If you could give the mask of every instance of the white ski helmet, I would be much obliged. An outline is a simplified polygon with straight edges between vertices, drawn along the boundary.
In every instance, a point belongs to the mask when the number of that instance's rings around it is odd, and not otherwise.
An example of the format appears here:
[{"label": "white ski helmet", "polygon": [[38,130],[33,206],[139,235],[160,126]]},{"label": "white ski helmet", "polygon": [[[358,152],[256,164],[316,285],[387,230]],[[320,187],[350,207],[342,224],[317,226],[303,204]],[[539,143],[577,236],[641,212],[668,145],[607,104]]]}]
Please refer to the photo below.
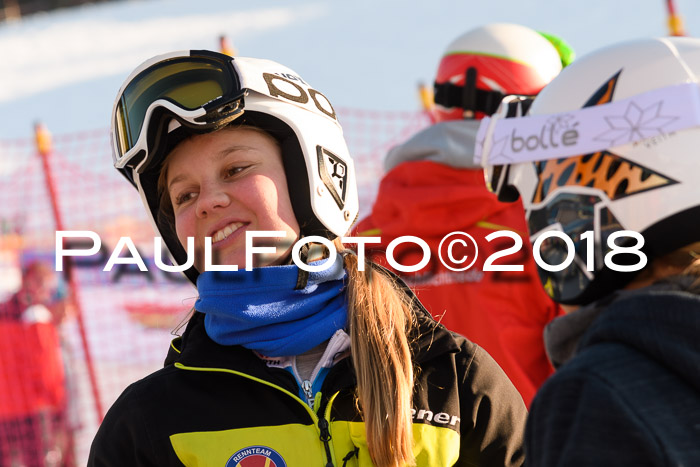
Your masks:
[{"label": "white ski helmet", "polygon": [[[565,69],[534,100],[527,117],[502,121],[502,127],[492,126],[483,147],[490,165],[496,160],[535,161],[491,167],[487,170],[488,181],[503,201],[519,194],[523,202],[532,239],[549,230],[559,230],[574,242],[575,260],[561,271],[540,270],[540,277],[550,296],[562,304],[587,304],[629,283],[644,263],[640,251],[649,261],[700,240],[700,160],[697,153],[700,142],[700,40],[692,38],[658,38],[632,41],[608,47],[581,58]],[[564,241],[548,239],[542,243],[541,256],[546,264],[560,264],[570,253]],[[621,231],[627,231],[616,240],[610,267],[604,260],[613,250],[608,239],[620,236]],[[594,252],[589,251],[590,241],[580,237],[592,230]],[[543,153],[560,151],[558,158],[544,157]]]},{"label": "white ski helmet", "polygon": [[[433,114],[436,121],[442,121],[467,118],[480,118],[484,115],[492,115],[503,96],[513,94],[534,96],[561,71],[563,59],[553,42],[558,40],[521,25],[504,23],[494,23],[475,28],[461,35],[448,45],[439,64],[434,86],[435,107]],[[559,40],[565,49],[569,46]],[[569,48],[568,55],[574,54]]]},{"label": "white ski helmet", "polygon": [[[145,62],[132,72],[119,90],[112,113],[111,140],[115,167],[138,189],[156,231],[162,238],[176,264],[184,264],[187,258],[186,252],[177,239],[172,223],[159,216],[160,200],[157,184],[163,162],[171,149],[187,135],[216,131],[236,119],[268,131],[280,142],[291,202],[303,235],[321,235],[331,239],[346,233],[358,215],[358,199],[353,161],[350,156],[335,112],[329,100],[290,69],[270,60],[233,57],[210,51],[192,50],[160,55]],[[199,273],[193,266],[184,273],[194,284]]]}]

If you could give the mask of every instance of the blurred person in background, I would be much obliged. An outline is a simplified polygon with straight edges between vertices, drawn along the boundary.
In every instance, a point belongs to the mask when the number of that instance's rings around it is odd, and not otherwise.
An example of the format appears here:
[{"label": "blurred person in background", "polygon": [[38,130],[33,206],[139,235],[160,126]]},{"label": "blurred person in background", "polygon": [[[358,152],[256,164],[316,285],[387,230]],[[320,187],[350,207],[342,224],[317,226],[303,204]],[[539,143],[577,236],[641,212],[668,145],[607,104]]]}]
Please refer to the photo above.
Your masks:
[{"label": "blurred person in background", "polygon": [[[567,68],[535,98],[528,117],[498,121],[509,124],[507,130],[494,126],[493,141],[505,134],[530,135],[538,118],[550,125],[555,140],[568,133],[568,145],[533,151],[536,161],[489,167],[490,184],[503,200],[519,195],[527,213],[530,234],[538,243],[543,263],[538,265],[543,285],[553,299],[566,306],[568,313],[553,320],[545,330],[546,349],[556,370],[533,399],[526,436],[526,464],[534,466],[700,466],[700,196],[698,147],[700,143],[699,110],[700,40],[692,38],[650,38],[618,44],[590,53]],[[483,155],[490,164],[518,156],[509,150]]]},{"label": "blurred person in background", "polygon": [[0,305],[0,347],[0,466],[58,466],[73,465],[72,432],[66,424],[67,397],[64,364],[58,327],[66,312],[66,301],[58,295],[58,279],[55,272],[42,262],[33,261],[23,269],[21,288],[5,302]]},{"label": "blurred person in background", "polygon": [[[387,154],[385,161],[386,174],[382,180],[372,212],[357,225],[356,232],[364,236],[381,236],[382,244],[373,247],[372,258],[388,267],[382,253],[390,241],[402,235],[416,236],[426,241],[431,248],[433,261],[420,271],[409,275],[397,271],[415,291],[428,310],[448,328],[462,334],[488,351],[504,370],[528,405],[541,383],[553,372],[545,354],[542,335],[545,324],[562,311],[541,289],[527,236],[524,212],[520,203],[501,203],[486,187],[482,168],[473,162],[476,133],[482,117],[492,115],[505,95],[534,96],[573,59],[573,51],[561,40],[520,25],[496,23],[477,27],[456,38],[447,48],[441,60],[435,81],[433,124]],[[444,236],[456,231],[468,233],[478,244],[478,260],[468,271],[453,271],[438,263],[438,247]],[[523,272],[482,272],[485,258],[514,245],[512,239],[502,238],[489,242],[484,237],[498,230],[510,230],[521,236],[524,244],[517,253],[495,263],[523,265]],[[401,264],[416,264],[420,259],[403,246],[397,248],[395,256],[402,257]],[[476,253],[471,244],[468,249],[455,248],[453,257],[472,256]],[[452,264],[457,269],[464,264]]]}]

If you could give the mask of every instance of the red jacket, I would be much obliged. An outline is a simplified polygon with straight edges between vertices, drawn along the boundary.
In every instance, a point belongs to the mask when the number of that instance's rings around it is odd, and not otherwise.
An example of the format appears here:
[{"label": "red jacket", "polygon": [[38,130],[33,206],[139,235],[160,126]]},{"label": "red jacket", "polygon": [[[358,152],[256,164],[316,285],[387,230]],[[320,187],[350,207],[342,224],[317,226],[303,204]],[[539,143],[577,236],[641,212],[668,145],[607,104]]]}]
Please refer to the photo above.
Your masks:
[{"label": "red jacket", "polygon": [[63,407],[65,402],[64,374],[58,332],[53,322],[23,322],[22,317],[23,308],[17,295],[13,295],[7,302],[0,303],[0,420],[31,415],[45,409],[57,410]]},{"label": "red jacket", "polygon": [[[504,370],[519,391],[528,406],[537,389],[553,371],[545,353],[542,334],[545,324],[562,312],[560,307],[547,296],[540,283],[527,234],[527,228],[521,203],[500,203],[485,187],[483,172],[477,169],[459,169],[429,161],[402,162],[386,174],[381,182],[375,204],[370,215],[358,223],[355,233],[361,236],[381,236],[381,246],[366,246],[374,261],[387,265],[383,253],[391,240],[402,235],[416,236],[426,241],[431,248],[431,262],[417,273],[398,273],[412,286],[427,309],[448,328],[462,334],[488,351]],[[442,238],[453,231],[467,232],[476,240],[479,249],[476,263],[465,272],[455,272],[446,268],[438,259],[438,246]],[[514,230],[522,236],[523,246],[519,252],[496,261],[492,264],[524,264],[524,272],[482,272],[484,261],[492,254],[512,246],[514,241],[506,238],[487,242],[484,237],[497,230]],[[422,256],[421,250],[408,243],[396,248],[393,256],[403,265],[415,265]],[[453,256],[460,257],[466,253],[454,248]]]}]

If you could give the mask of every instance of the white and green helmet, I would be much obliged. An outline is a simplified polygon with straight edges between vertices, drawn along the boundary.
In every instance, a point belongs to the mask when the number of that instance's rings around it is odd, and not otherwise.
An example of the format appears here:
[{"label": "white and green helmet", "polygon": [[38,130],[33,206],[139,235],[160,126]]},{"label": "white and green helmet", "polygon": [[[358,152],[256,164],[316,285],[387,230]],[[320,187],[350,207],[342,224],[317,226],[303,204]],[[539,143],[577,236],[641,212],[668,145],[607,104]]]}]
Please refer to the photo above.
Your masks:
[{"label": "white and green helmet", "polygon": [[[168,153],[184,136],[215,131],[237,119],[270,132],[280,142],[291,202],[303,235],[320,235],[331,239],[346,233],[358,215],[358,198],[354,167],[335,111],[329,100],[290,69],[271,60],[227,56],[216,52],[191,50],[161,55],[148,60],[131,73],[120,89],[113,108],[111,130],[114,165],[138,190],[154,227],[163,240],[176,264],[185,264],[187,257],[174,232],[174,226],[160,217],[160,199],[157,184],[163,162]],[[193,267],[184,272],[193,283],[199,272]]]}]

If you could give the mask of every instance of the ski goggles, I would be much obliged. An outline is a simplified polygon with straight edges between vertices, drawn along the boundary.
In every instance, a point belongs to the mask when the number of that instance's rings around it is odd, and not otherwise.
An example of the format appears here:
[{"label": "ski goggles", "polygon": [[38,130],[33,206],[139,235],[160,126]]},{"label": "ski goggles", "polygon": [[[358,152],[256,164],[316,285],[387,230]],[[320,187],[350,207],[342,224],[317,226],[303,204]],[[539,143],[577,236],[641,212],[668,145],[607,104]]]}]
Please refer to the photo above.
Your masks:
[{"label": "ski goggles", "polygon": [[[610,200],[603,199],[596,190],[586,187],[573,187],[571,191],[558,194],[546,204],[535,207],[529,212],[528,225],[531,235],[530,239],[534,246],[538,237],[550,231],[557,231],[562,233],[573,242],[573,252],[568,244],[557,237],[544,239],[538,247],[540,257],[544,263],[554,266],[564,263],[569,255],[573,255],[573,262],[567,267],[559,270],[538,268],[541,281],[550,296],[556,301],[562,303],[576,303],[595,277],[594,273],[603,269],[604,258],[612,249],[608,243],[609,236],[624,229],[610,207]],[[637,260],[635,255],[618,254],[615,259],[621,264],[635,264]]]},{"label": "ski goggles", "polygon": [[[516,188],[522,197],[529,200],[532,194],[527,191],[535,185],[521,182],[528,179],[523,172],[532,172],[533,163],[595,153],[609,148],[637,142],[655,136],[700,126],[700,87],[694,82],[660,88],[613,102],[560,113],[510,118],[506,118],[506,112],[500,108],[493,116],[482,119],[477,135],[474,162],[484,167],[487,186],[503,201],[514,201],[512,194]],[[639,114],[642,108],[657,117],[650,122],[636,122],[629,116]]]},{"label": "ski goggles", "polygon": [[176,119],[179,124],[195,129],[205,130],[232,120],[243,114],[243,93],[230,56],[206,51],[190,51],[159,56],[139,67],[127,80],[118,94],[113,111],[112,137],[114,165],[120,170],[149,159],[150,153],[149,141],[155,140],[155,132],[163,131],[162,123]]}]

